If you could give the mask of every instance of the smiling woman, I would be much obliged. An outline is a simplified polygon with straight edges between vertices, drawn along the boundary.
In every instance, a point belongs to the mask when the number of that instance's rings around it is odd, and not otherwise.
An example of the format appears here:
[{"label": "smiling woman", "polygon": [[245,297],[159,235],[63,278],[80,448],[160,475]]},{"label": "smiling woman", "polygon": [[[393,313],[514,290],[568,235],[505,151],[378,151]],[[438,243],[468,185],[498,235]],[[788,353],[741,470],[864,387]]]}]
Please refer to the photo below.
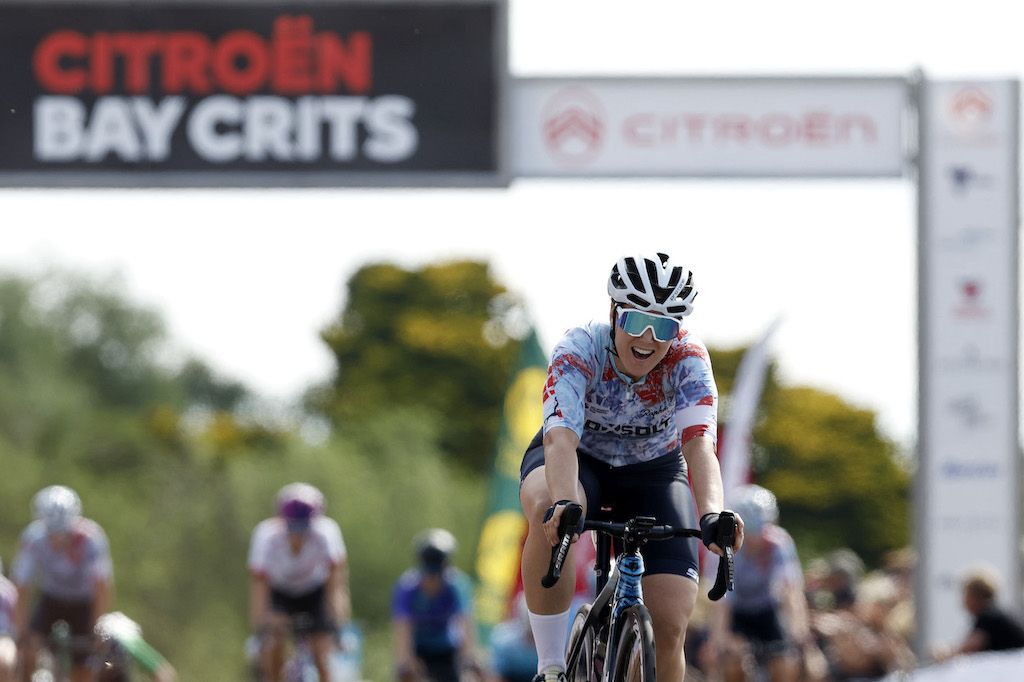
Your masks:
[{"label": "smiling woman", "polygon": [[[565,681],[564,635],[570,623],[571,584],[542,589],[541,579],[554,546],[560,543],[559,522],[565,512],[623,521],[634,516],[650,516],[667,525],[692,526],[696,506],[705,543],[716,554],[724,551],[714,543],[723,506],[721,477],[715,454],[717,391],[706,347],[680,324],[692,310],[696,293],[692,272],[658,253],[648,256],[624,256],[615,263],[606,284],[610,301],[610,324],[593,323],[569,330],[554,350],[543,396],[544,425],[527,449],[522,462],[520,500],[530,526],[522,558],[523,581],[538,658],[538,682]],[[659,673],[670,680],[684,678],[683,638],[696,598],[696,548],[690,540],[679,538],[645,547],[643,589],[648,596]],[[571,575],[576,558],[571,550],[562,569]],[[739,517],[735,548],[742,545],[743,522]]]}]

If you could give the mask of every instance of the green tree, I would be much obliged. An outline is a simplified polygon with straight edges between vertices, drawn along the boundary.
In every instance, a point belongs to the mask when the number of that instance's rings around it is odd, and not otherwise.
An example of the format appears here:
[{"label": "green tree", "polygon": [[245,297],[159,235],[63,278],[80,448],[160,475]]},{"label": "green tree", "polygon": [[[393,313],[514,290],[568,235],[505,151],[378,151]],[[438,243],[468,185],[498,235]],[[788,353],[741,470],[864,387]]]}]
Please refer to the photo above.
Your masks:
[{"label": "green tree", "polygon": [[348,282],[346,304],[338,319],[323,331],[323,337],[337,360],[337,374],[318,402],[342,430],[358,429],[367,416],[401,407],[422,412],[440,426],[439,446],[451,457],[477,471],[486,471],[490,464],[504,390],[519,346],[505,323],[507,294],[505,288],[493,279],[485,262],[457,261],[408,270],[389,264],[367,265],[356,272]]},{"label": "green tree", "polygon": [[876,564],[885,551],[904,546],[910,539],[910,474],[900,465],[895,444],[878,432],[873,411],[853,407],[837,396],[810,387],[792,387],[779,390],[774,400],[765,408],[765,418],[754,434],[762,455],[758,480],[777,494],[786,526],[798,540],[806,557],[841,546],[849,546],[870,564]]},{"label": "green tree", "polygon": [[0,552],[10,561],[20,532],[30,520],[30,498],[39,488],[56,482],[70,485],[81,494],[86,515],[98,521],[109,536],[115,569],[115,606],[142,623],[147,636],[179,669],[182,679],[243,680],[243,642],[248,634],[246,550],[254,523],[272,514],[274,492],[287,481],[310,480],[326,492],[331,515],[340,521],[350,553],[355,616],[367,626],[366,672],[371,680],[391,676],[388,607],[391,586],[410,562],[409,539],[426,525],[451,528],[463,545],[456,559],[466,569],[471,568],[486,487],[478,474],[453,464],[437,444],[445,425],[417,408],[389,410],[367,415],[359,427],[310,445],[278,414],[261,416],[257,398],[241,384],[223,378],[197,359],[178,367],[160,362],[167,340],[159,313],[132,303],[116,280],[103,281],[56,273],[37,279],[0,275]]},{"label": "green tree", "polygon": [[[753,438],[752,467],[755,481],[774,491],[778,498],[782,523],[793,534],[803,557],[811,557],[839,547],[850,547],[868,562],[875,563],[885,551],[903,546],[909,541],[909,503],[910,475],[902,464],[895,444],[878,431],[873,411],[856,408],[835,395],[815,388],[785,386],[780,383],[773,363],[768,368]],[[746,347],[709,350],[722,399],[722,419],[728,429],[729,398]]]}]

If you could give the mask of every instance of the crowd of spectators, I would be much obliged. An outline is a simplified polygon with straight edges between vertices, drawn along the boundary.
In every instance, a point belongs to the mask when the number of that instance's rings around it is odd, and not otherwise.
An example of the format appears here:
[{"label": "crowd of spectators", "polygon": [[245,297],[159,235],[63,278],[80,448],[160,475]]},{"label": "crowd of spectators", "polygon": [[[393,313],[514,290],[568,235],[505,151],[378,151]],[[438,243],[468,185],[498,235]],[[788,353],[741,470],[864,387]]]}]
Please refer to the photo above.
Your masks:
[{"label": "crowd of spectators", "polygon": [[[926,664],[943,661],[953,656],[989,650],[1024,648],[1024,633],[1017,618],[996,607],[997,580],[983,569],[969,572],[962,579],[965,612],[972,621],[963,642],[955,647],[928,652],[926,657],[919,660],[912,649],[915,633],[913,593],[914,552],[907,548],[886,554],[881,568],[867,573],[862,560],[850,549],[840,549],[809,562],[804,571],[804,588],[810,633],[804,642],[795,642],[793,648],[798,664],[791,674],[781,677],[768,674],[769,668],[756,649],[742,652],[744,673],[741,677],[729,676],[722,660],[709,654],[706,644],[712,609],[704,609],[705,621],[696,621],[692,637],[695,644],[687,648],[692,662],[688,669],[687,682],[726,679],[789,682],[836,682],[880,680],[897,671],[909,671]],[[737,652],[733,649],[725,655],[734,656]]]}]

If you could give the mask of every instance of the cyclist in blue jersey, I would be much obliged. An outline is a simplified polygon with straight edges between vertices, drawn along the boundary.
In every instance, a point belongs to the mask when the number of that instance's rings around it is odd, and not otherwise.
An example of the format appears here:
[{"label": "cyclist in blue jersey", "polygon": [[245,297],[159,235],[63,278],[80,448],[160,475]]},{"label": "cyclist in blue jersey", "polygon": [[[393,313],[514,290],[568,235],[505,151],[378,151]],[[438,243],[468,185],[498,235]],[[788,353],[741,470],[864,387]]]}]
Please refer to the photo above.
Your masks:
[{"label": "cyclist in blue jersey", "polygon": [[[648,256],[626,256],[615,263],[606,286],[610,301],[609,323],[596,322],[569,330],[554,349],[543,394],[544,425],[528,448],[521,467],[520,500],[530,526],[521,564],[533,635],[538,647],[538,682],[556,682],[565,676],[565,635],[571,615],[572,581],[561,581],[550,590],[539,584],[548,566],[561,516],[568,504],[580,504],[587,515],[597,516],[608,509],[617,520],[646,514],[665,524],[691,527],[695,502],[704,543],[716,554],[725,554],[714,542],[723,501],[721,474],[716,456],[717,391],[705,345],[681,323],[692,310],[697,293],[691,272],[660,253]],[[655,630],[658,679],[681,682],[685,673],[682,641],[697,597],[698,569],[695,542],[680,538],[649,544],[644,549],[646,572],[642,585]],[[743,544],[743,524],[738,515],[735,550]],[[574,574],[574,550],[570,552],[563,571]]]},{"label": "cyclist in blue jersey", "polygon": [[455,538],[448,530],[434,528],[423,531],[413,540],[419,567],[407,571],[401,576],[393,591],[392,609],[396,672],[399,681],[430,680],[434,682],[458,682],[462,670],[477,671],[475,629],[471,608],[471,591],[468,577],[449,563],[456,548]]},{"label": "cyclist in blue jersey", "polygon": [[792,537],[777,524],[778,506],[774,494],[759,485],[747,485],[730,493],[731,506],[745,519],[746,547],[735,559],[735,591],[715,605],[716,622],[710,645],[720,662],[725,682],[749,679],[748,671],[756,665],[765,664],[772,682],[793,682],[799,678],[799,650],[811,643],[802,569]]}]

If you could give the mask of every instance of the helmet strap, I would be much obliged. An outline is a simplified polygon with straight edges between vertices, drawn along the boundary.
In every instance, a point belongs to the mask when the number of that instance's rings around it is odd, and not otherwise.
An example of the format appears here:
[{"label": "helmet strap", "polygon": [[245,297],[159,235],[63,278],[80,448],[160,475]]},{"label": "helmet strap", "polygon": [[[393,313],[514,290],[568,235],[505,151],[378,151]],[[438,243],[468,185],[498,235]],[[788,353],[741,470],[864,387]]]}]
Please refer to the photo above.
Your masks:
[{"label": "helmet strap", "polygon": [[610,299],[610,311],[609,315],[610,325],[610,330],[609,337],[610,343],[608,349],[610,353],[616,357],[619,357],[615,343],[615,329],[616,325],[615,318],[615,307],[617,302],[613,299]]}]

